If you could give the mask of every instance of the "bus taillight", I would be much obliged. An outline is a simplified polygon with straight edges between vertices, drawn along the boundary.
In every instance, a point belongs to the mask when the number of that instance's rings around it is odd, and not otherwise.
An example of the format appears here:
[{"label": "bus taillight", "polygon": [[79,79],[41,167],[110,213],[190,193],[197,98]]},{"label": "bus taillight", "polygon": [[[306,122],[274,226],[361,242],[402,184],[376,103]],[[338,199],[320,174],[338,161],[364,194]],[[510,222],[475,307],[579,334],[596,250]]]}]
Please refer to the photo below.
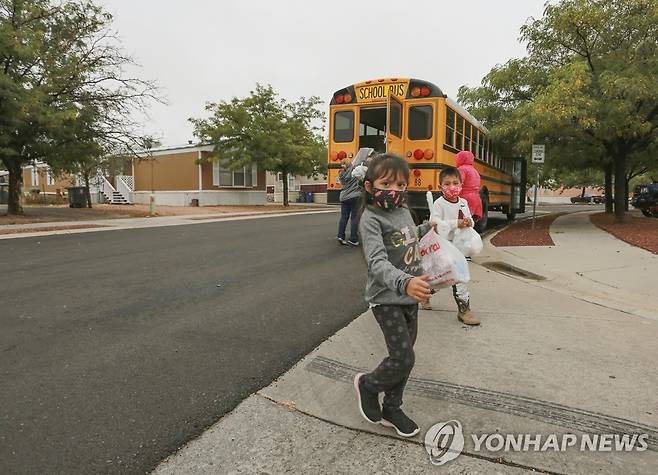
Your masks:
[{"label": "bus taillight", "polygon": [[428,160],[430,160],[434,157],[434,153],[433,150],[429,149],[426,149],[424,152],[424,158]]},{"label": "bus taillight", "polygon": [[419,177],[421,175],[421,171],[418,169],[414,169],[413,174],[415,177]]},{"label": "bus taillight", "polygon": [[424,151],[420,149],[416,149],[413,154],[413,155],[416,160],[420,160],[424,158],[425,154],[425,152]]},{"label": "bus taillight", "polygon": [[337,158],[339,160],[345,160],[343,159],[347,158],[347,153],[344,151],[340,151],[339,153],[338,151]]}]

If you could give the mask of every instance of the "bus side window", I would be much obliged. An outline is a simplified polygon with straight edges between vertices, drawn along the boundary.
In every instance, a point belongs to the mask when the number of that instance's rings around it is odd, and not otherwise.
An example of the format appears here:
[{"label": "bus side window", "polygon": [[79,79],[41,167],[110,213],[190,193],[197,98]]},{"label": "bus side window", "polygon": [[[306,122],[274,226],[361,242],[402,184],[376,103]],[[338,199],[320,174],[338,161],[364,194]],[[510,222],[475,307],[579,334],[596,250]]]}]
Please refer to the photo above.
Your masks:
[{"label": "bus side window", "polygon": [[352,142],[354,138],[354,111],[337,111],[334,116],[334,142]]},{"label": "bus side window", "polygon": [[464,119],[459,115],[457,115],[457,130],[456,134],[457,140],[456,147],[459,151],[464,150],[464,139],[463,135],[464,123]]},{"label": "bus side window", "polygon": [[464,148],[462,149],[472,151],[471,141],[471,137],[472,125],[468,122],[466,122],[465,127]]},{"label": "bus side window", "polygon": [[446,134],[445,141],[446,145],[453,147],[455,146],[455,111],[446,106]]},{"label": "bus side window", "polygon": [[424,140],[432,138],[433,118],[433,107],[430,105],[422,105],[420,106],[416,106],[410,107],[409,112],[408,137],[411,140]]}]

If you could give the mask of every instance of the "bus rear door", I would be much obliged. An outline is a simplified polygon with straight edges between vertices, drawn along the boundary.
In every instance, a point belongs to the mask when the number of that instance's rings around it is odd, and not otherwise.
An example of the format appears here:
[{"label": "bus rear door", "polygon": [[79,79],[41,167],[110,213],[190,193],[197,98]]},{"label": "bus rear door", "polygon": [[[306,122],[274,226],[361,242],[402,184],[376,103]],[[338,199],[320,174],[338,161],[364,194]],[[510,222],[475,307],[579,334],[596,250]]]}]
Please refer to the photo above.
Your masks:
[{"label": "bus rear door", "polygon": [[404,158],[403,114],[403,105],[402,100],[391,94],[388,96],[387,103],[387,124],[386,147],[386,153],[394,153]]}]

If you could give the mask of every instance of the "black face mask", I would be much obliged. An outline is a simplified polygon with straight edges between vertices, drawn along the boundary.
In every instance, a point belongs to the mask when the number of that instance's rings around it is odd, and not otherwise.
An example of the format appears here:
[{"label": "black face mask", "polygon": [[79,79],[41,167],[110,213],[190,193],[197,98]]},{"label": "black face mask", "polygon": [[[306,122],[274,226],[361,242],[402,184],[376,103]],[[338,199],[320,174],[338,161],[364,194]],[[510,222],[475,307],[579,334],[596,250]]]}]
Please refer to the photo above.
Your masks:
[{"label": "black face mask", "polygon": [[395,190],[383,190],[373,187],[370,196],[370,202],[375,206],[385,210],[392,210],[398,208],[404,204],[406,195],[407,192]]}]

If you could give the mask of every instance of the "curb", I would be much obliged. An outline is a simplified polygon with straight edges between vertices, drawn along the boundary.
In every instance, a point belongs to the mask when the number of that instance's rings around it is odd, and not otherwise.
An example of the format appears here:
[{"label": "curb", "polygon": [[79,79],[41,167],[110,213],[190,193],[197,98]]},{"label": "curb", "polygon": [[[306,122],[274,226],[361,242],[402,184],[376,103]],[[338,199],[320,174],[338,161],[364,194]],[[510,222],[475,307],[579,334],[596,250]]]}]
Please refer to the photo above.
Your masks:
[{"label": "curb", "polygon": [[[68,234],[78,234],[88,232],[147,229],[175,226],[204,224],[216,222],[271,218],[276,217],[296,216],[310,214],[322,214],[337,213],[339,210],[329,209],[321,209],[323,210],[293,211],[278,213],[234,214],[229,216],[219,217],[218,216],[201,219],[190,219],[190,217],[183,217],[179,216],[171,217],[158,217],[153,219],[164,218],[181,218],[176,221],[171,221],[160,223],[156,222],[143,226],[127,226],[121,224],[122,219],[116,219],[117,223],[106,224],[108,220],[99,220],[84,221],[84,223],[93,223],[96,221],[96,225],[102,227],[48,231],[47,230],[41,231],[36,227],[33,232],[28,231],[23,233],[0,235],[0,240]],[[50,222],[41,224],[54,226],[55,224]],[[102,221],[103,224],[98,224],[97,221]]]}]

